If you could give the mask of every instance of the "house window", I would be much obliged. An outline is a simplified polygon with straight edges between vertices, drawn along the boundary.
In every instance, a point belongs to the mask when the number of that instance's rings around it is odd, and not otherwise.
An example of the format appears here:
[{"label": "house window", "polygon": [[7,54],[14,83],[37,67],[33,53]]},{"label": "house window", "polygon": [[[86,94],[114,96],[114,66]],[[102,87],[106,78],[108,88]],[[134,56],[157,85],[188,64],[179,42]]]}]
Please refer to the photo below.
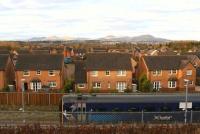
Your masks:
[{"label": "house window", "polygon": [[30,72],[28,70],[24,70],[23,72],[23,76],[30,76]]},{"label": "house window", "polygon": [[192,74],[192,70],[187,70],[186,73],[187,76],[191,76]]},{"label": "house window", "polygon": [[[193,81],[188,81],[188,85],[192,85],[193,85]],[[184,81],[184,86],[186,86],[187,85],[187,81]]]},{"label": "house window", "polygon": [[162,71],[160,70],[154,70],[153,73],[154,76],[159,75],[161,75]]},{"label": "house window", "polygon": [[81,83],[82,84],[78,84],[78,88],[85,88],[85,84]]},{"label": "house window", "polygon": [[101,83],[99,82],[93,82],[92,85],[93,88],[101,88]]},{"label": "house window", "polygon": [[159,81],[154,81],[153,84],[153,89],[159,90],[161,87],[161,82]]},{"label": "house window", "polygon": [[39,70],[37,70],[36,73],[36,75],[41,75],[41,71]]},{"label": "house window", "polygon": [[157,71],[153,71],[153,75],[157,75]]},{"label": "house window", "polygon": [[116,89],[120,92],[124,92],[124,91],[126,88],[126,82],[117,82]]},{"label": "house window", "polygon": [[161,70],[157,70],[157,75],[161,75]]},{"label": "house window", "polygon": [[110,76],[110,71],[107,71],[105,72],[106,76]]},{"label": "house window", "polygon": [[91,71],[91,75],[96,77],[97,75],[98,77],[98,71]]},{"label": "house window", "polygon": [[34,90],[36,92],[42,88],[41,82],[31,82],[30,85],[31,90]]},{"label": "house window", "polygon": [[48,82],[49,87],[51,87],[52,88],[57,86],[57,83],[55,81],[52,81]]},{"label": "house window", "polygon": [[108,88],[112,87],[111,86],[109,81],[108,84]]},{"label": "house window", "polygon": [[53,70],[49,70],[48,72],[49,76],[55,76],[55,71]]},{"label": "house window", "polygon": [[176,88],[176,81],[168,81],[168,88]]},{"label": "house window", "polygon": [[170,70],[170,74],[172,75],[173,74],[177,74],[177,70]]},{"label": "house window", "polygon": [[189,85],[193,85],[193,81],[189,81],[188,83]]},{"label": "house window", "polygon": [[124,70],[121,70],[117,71],[117,76],[126,76],[126,71]]}]

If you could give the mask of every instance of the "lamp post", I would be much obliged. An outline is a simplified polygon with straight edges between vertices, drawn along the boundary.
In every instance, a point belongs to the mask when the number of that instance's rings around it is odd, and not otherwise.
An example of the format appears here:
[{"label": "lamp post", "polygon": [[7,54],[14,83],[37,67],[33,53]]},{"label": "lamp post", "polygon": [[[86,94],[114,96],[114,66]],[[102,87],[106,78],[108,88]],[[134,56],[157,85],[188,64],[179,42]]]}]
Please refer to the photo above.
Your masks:
[{"label": "lamp post", "polygon": [[25,79],[21,79],[22,83],[21,81],[21,87],[22,99],[22,112],[24,112],[24,89],[25,91],[24,87],[24,83]]},{"label": "lamp post", "polygon": [[185,118],[184,121],[186,125],[187,121],[187,110],[188,96],[188,84],[189,80],[185,79],[184,78],[184,82],[186,82],[186,86],[185,95],[185,116],[184,114]]}]

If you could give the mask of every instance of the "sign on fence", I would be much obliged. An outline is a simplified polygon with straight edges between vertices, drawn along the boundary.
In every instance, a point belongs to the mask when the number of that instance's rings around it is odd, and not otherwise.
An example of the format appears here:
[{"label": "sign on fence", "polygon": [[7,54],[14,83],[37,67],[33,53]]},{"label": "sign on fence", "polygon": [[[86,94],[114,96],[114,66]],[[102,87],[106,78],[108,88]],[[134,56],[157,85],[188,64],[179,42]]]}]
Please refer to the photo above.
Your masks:
[{"label": "sign on fence", "polygon": [[[186,107],[186,102],[180,102],[179,105],[180,110],[181,109],[185,109]],[[192,102],[187,102],[187,107],[188,109],[192,108]]]}]

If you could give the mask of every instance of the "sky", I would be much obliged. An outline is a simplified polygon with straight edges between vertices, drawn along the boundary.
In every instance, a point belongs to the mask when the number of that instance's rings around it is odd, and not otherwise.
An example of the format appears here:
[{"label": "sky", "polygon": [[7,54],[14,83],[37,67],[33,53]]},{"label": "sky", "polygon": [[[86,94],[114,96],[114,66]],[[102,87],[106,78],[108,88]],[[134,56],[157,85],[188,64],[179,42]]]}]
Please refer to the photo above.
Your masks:
[{"label": "sky", "polygon": [[150,34],[159,37],[175,40],[200,40],[200,0],[0,0],[0,40],[13,40],[28,39],[34,37],[63,36],[61,37],[78,37],[97,38],[110,35],[119,36],[135,36],[145,34]]}]

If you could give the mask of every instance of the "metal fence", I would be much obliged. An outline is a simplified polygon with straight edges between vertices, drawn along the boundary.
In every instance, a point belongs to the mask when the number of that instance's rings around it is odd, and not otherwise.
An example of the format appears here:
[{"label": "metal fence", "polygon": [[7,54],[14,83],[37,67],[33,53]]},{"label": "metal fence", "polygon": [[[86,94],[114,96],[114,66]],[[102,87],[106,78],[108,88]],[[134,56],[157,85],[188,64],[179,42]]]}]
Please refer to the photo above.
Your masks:
[{"label": "metal fence", "polygon": [[[10,124],[19,124],[30,123],[51,124],[58,124],[69,125],[86,124],[93,123],[97,124],[112,123],[112,124],[119,123],[160,123],[158,124],[167,123],[184,123],[184,111],[168,112],[90,112],[80,113],[76,112],[72,113],[62,112],[64,113],[58,112],[53,112],[23,111],[25,112],[19,111],[0,111],[0,127],[1,125]],[[200,123],[200,111],[188,111],[187,114],[187,123]]]},{"label": "metal fence", "polygon": [[[128,122],[135,123],[184,123],[185,115],[184,111],[166,112],[145,112],[141,111],[143,112],[93,112],[77,113],[79,112],[73,113],[68,113],[64,112],[62,115],[62,120],[64,124],[73,124],[94,123],[119,123],[130,123]],[[187,114],[187,123],[199,123],[200,121],[200,111],[188,111]]]}]

